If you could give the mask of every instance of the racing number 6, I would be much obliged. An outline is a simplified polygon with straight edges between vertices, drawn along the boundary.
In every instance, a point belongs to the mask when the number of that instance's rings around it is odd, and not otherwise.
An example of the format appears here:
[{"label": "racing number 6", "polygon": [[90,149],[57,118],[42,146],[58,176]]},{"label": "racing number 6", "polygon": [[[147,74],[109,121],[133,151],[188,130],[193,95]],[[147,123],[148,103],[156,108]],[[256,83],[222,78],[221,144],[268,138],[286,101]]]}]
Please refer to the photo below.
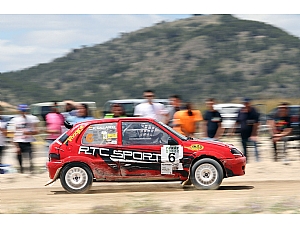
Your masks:
[{"label": "racing number 6", "polygon": [[175,162],[175,154],[176,153],[173,152],[169,153],[168,157],[170,163],[171,161],[172,163]]}]

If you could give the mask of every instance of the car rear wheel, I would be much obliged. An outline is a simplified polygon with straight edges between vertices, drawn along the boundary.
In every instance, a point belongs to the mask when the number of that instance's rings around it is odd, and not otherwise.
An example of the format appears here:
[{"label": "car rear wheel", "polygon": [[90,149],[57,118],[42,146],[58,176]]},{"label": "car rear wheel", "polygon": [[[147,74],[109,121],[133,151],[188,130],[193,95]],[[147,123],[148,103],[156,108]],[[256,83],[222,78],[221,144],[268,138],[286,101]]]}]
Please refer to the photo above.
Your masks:
[{"label": "car rear wheel", "polygon": [[211,190],[218,189],[223,179],[223,171],[221,166],[218,162],[214,160],[209,158],[205,158],[198,161],[192,166],[191,171],[191,175],[190,177],[193,184],[197,189],[206,190]]},{"label": "car rear wheel", "polygon": [[91,171],[87,165],[78,163],[73,163],[66,165],[62,170],[60,176],[60,180],[62,185],[64,189],[70,193],[86,193],[91,188],[93,180],[93,176]]}]

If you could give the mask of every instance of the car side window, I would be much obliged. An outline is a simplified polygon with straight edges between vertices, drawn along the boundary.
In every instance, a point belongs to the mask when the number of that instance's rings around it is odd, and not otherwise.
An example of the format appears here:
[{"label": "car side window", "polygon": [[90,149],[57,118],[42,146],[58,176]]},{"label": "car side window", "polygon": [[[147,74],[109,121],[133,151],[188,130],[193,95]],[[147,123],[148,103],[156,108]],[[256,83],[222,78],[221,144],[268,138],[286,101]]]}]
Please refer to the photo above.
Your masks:
[{"label": "car side window", "polygon": [[87,145],[96,144],[100,144],[104,145],[109,144],[117,144],[117,137],[118,139],[117,130],[117,123],[104,123],[102,124],[93,124],[88,127],[84,133],[82,139],[82,144],[89,144]]},{"label": "car side window", "polygon": [[160,144],[166,145],[168,141],[168,137],[169,135],[157,126],[152,123],[148,122],[122,122],[122,144],[125,145],[162,145]]}]

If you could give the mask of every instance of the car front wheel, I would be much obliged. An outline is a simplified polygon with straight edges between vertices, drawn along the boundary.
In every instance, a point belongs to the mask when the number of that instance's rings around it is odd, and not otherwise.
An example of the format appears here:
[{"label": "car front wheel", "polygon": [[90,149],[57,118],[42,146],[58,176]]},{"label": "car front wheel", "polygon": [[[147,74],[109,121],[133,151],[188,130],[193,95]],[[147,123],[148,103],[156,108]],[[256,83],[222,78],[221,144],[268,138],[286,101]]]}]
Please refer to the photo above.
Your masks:
[{"label": "car front wheel", "polygon": [[208,158],[205,158],[198,161],[192,166],[191,171],[190,177],[193,184],[197,189],[206,190],[211,190],[218,189],[223,179],[223,171],[221,165],[216,161],[212,159]]},{"label": "car front wheel", "polygon": [[72,164],[73,163],[66,165],[62,170],[60,176],[60,180],[62,185],[64,189],[70,193],[86,193],[91,188],[93,180],[93,176],[91,170],[84,164],[76,163]]}]

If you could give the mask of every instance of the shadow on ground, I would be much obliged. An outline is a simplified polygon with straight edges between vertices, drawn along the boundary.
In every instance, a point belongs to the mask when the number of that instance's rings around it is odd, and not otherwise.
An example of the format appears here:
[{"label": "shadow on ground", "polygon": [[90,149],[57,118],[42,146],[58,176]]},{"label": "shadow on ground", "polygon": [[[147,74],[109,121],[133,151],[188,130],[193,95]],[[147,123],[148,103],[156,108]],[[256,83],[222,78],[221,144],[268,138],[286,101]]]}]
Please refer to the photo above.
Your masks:
[{"label": "shadow on ground", "polygon": [[[85,194],[95,194],[116,193],[137,192],[168,192],[189,191],[206,191],[204,190],[198,190],[193,186],[184,186],[184,187],[179,184],[169,185],[159,185],[155,184],[155,185],[119,185],[115,186],[111,185],[107,186],[93,186],[90,191]],[[215,191],[220,191],[245,190],[249,190],[254,188],[254,186],[246,186],[240,185],[242,186],[222,186],[218,188],[220,189],[214,190]],[[62,191],[61,190],[57,191],[50,191],[54,194],[70,194],[66,191]],[[207,191],[213,191],[212,189]]]}]

